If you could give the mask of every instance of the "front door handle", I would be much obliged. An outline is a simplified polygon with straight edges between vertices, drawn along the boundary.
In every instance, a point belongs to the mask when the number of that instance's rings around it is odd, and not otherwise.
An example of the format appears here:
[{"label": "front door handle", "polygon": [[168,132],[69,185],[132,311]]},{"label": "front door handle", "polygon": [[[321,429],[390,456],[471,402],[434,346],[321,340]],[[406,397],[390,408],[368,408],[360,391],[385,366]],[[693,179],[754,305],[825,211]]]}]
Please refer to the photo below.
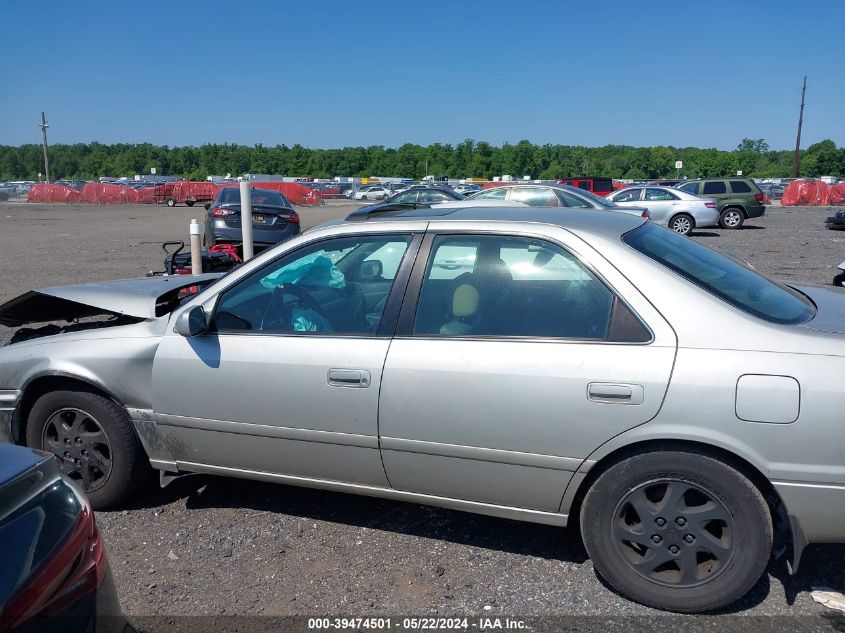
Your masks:
[{"label": "front door handle", "polygon": [[370,386],[371,378],[370,372],[365,370],[337,369],[329,369],[327,376],[327,381],[330,386],[360,388],[366,388]]},{"label": "front door handle", "polygon": [[587,391],[587,396],[589,400],[597,403],[608,404],[620,404],[637,405],[642,404],[644,397],[644,390],[642,385],[623,383],[616,383],[597,382],[588,384]]}]

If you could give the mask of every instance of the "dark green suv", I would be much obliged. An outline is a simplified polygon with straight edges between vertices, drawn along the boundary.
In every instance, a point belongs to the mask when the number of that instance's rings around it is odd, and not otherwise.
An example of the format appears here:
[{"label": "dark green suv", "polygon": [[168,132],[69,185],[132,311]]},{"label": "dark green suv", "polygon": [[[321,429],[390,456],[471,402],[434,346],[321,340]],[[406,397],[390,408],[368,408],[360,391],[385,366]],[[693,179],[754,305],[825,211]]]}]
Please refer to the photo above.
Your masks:
[{"label": "dark green suv", "polygon": [[733,178],[710,178],[688,181],[682,184],[676,185],[678,189],[703,198],[711,198],[716,200],[720,214],[720,227],[727,229],[740,229],[746,219],[763,216],[765,212],[765,196],[756,184],[751,179]]}]

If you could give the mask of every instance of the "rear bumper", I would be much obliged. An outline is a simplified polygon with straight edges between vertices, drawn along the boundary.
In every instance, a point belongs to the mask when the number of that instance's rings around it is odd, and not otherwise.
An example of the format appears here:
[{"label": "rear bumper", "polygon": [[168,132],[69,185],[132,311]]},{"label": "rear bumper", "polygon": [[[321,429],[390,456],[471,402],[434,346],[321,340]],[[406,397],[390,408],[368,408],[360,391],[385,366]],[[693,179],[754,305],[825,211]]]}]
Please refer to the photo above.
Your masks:
[{"label": "rear bumper", "polygon": [[762,217],[765,213],[765,206],[761,206],[759,207],[754,207],[746,208],[747,217],[751,218]]},{"label": "rear bumper", "polygon": [[[288,224],[285,229],[279,230],[261,230],[253,227],[253,242],[264,244],[276,244],[287,240],[299,234],[300,230],[300,224]],[[243,235],[240,227],[227,227],[211,226],[209,243],[237,243],[243,241]]]},{"label": "rear bumper", "polygon": [[845,484],[817,484],[773,481],[773,484],[788,512],[799,524],[804,537],[808,543],[845,543]]}]

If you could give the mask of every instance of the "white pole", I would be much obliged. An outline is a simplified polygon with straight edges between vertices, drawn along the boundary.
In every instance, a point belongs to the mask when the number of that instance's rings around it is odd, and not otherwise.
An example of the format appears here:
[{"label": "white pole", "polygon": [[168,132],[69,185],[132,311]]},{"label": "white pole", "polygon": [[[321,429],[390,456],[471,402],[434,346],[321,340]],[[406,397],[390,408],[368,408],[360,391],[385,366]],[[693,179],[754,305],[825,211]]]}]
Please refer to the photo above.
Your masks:
[{"label": "white pole", "polygon": [[246,261],[252,258],[254,253],[253,248],[252,218],[251,201],[251,190],[249,181],[240,181],[241,217],[243,252],[243,260]]},{"label": "white pole", "polygon": [[196,219],[192,219],[190,225],[190,241],[192,270],[192,274],[200,274],[203,272],[202,267],[201,248],[200,227]]}]

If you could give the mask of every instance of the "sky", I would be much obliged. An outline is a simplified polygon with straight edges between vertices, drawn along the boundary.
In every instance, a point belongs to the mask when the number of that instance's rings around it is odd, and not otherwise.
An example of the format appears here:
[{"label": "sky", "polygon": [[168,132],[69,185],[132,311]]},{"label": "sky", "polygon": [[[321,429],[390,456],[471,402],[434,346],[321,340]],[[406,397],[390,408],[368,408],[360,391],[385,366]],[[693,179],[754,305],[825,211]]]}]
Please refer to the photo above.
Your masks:
[{"label": "sky", "polygon": [[334,148],[348,146],[454,143],[470,138],[498,145],[526,139],[538,144],[709,147],[732,149],[744,138],[765,138],[773,150],[794,148],[802,77],[809,75],[802,147],[826,138],[845,146],[845,62],[839,30],[845,19],[845,0],[711,0],[707,2],[666,1],[466,0],[414,2],[352,1],[171,1],[6,0],[0,49],[0,145],[40,143],[39,112],[47,112],[50,143],[151,143],[173,146],[218,142]]}]

